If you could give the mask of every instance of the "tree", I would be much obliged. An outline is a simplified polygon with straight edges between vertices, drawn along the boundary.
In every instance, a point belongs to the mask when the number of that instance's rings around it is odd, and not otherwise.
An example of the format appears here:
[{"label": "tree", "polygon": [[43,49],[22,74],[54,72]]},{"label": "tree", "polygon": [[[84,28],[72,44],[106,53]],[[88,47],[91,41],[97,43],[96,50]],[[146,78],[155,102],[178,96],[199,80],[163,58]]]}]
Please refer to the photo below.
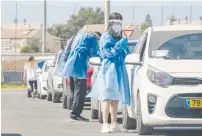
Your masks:
[{"label": "tree", "polygon": [[32,39],[27,41],[27,45],[26,45],[23,47],[22,47],[20,52],[23,53],[31,53],[35,52],[35,53],[40,51],[39,48],[41,47],[41,43],[39,39]]},{"label": "tree", "polygon": [[104,12],[99,8],[94,9],[89,7],[90,8],[87,8],[81,7],[77,15],[71,15],[69,20],[68,20],[66,24],[54,24],[52,27],[48,28],[48,32],[53,35],[57,37],[59,37],[63,39],[68,39],[77,33],[84,25],[89,24],[103,24],[104,22]]},{"label": "tree", "polygon": [[201,22],[202,25],[202,16],[199,17],[199,18]]},{"label": "tree", "polygon": [[150,14],[147,14],[146,19],[145,17],[145,22],[140,25],[141,30],[142,32],[146,30],[148,27],[152,27],[152,20]]}]

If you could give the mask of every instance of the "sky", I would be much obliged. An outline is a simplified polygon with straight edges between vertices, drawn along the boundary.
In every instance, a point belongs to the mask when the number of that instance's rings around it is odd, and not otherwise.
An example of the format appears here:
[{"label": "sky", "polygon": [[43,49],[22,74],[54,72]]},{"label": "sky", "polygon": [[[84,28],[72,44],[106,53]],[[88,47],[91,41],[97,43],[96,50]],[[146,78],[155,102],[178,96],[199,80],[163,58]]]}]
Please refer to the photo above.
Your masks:
[{"label": "sky", "polygon": [[[185,16],[190,16],[190,8],[192,3],[192,20],[198,20],[201,15],[202,17],[202,1],[195,1],[197,2],[189,1],[185,1],[187,2],[181,1],[176,2],[160,1],[138,1],[132,0],[128,1],[124,0],[110,0],[110,12],[118,12],[122,14],[124,19],[124,24],[128,24],[132,23],[139,24],[143,23],[147,14],[150,14],[152,19],[153,25],[161,25],[161,18],[162,4],[163,6],[163,20],[165,25],[167,22],[167,17],[169,17],[174,13],[175,17],[181,20],[184,20]],[[17,4],[17,13],[18,21],[22,23],[25,17],[28,23],[43,23],[43,1],[1,1],[1,23],[4,24],[12,23],[16,15],[16,2]],[[47,26],[51,26],[54,24],[66,23],[66,22],[72,14],[77,13],[81,7],[92,7],[94,8],[99,7],[104,9],[104,0],[96,0],[92,1],[86,0],[75,1],[71,0],[61,1],[62,0],[55,1],[51,0],[47,0]]]}]

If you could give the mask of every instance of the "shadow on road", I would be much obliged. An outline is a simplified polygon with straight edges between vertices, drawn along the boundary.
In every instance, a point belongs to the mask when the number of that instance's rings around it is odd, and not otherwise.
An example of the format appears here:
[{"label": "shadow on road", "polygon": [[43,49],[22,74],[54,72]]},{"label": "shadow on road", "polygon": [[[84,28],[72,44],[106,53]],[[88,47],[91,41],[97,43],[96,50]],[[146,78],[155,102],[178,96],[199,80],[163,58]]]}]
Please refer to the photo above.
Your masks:
[{"label": "shadow on road", "polygon": [[202,130],[155,130],[155,133],[154,131],[153,136],[163,135],[166,136],[201,136],[202,134]]},{"label": "shadow on road", "polygon": [[1,136],[21,136],[21,134],[1,134]]}]

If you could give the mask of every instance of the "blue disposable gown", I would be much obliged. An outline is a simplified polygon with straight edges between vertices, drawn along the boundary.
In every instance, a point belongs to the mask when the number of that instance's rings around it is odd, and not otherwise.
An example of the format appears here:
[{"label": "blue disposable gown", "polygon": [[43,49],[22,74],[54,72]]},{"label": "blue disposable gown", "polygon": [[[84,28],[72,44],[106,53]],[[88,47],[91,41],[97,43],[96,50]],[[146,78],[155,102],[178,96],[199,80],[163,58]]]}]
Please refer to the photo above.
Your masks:
[{"label": "blue disposable gown", "polygon": [[62,76],[62,72],[64,68],[66,61],[65,62],[65,57],[67,57],[67,59],[70,52],[70,50],[69,46],[68,46],[72,39],[72,38],[68,40],[66,44],[65,49],[61,52],[58,63],[55,73],[57,76]]},{"label": "blue disposable gown", "polygon": [[127,46],[128,41],[127,38],[123,38],[119,41],[115,41],[108,33],[104,33],[101,37],[100,42],[100,53],[99,53],[102,60],[102,64],[99,72],[96,79],[91,92],[87,97],[90,97],[94,99],[101,100],[116,100],[120,102],[120,104],[130,104],[130,91],[128,77],[127,72],[125,66],[125,58],[128,53],[129,53],[128,44]]},{"label": "blue disposable gown", "polygon": [[87,75],[88,64],[88,60],[90,57],[97,56],[98,50],[98,42],[96,36],[90,33],[85,33],[83,34],[78,34],[74,39],[70,53],[64,68],[62,72],[64,77],[68,78],[69,77],[76,77],[80,79],[86,79]]}]

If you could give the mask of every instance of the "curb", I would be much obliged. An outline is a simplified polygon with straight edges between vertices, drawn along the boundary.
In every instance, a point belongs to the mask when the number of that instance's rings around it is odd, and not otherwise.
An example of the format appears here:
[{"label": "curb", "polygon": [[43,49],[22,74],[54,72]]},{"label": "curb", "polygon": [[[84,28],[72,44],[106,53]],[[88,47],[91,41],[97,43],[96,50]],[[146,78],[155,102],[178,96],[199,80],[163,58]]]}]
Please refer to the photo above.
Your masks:
[{"label": "curb", "polygon": [[26,91],[28,89],[1,89],[1,91]]}]

